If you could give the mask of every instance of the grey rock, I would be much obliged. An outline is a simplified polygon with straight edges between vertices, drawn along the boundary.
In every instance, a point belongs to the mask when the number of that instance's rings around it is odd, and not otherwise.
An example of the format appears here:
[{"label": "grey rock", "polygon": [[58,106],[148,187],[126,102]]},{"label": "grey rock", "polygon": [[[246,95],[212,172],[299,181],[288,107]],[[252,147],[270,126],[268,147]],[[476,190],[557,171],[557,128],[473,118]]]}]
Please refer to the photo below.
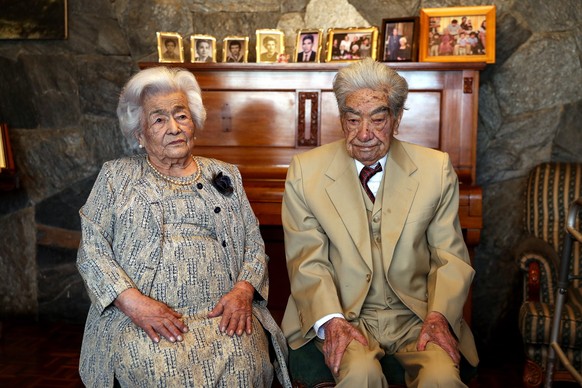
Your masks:
[{"label": "grey rock", "polygon": [[36,316],[38,309],[36,277],[37,273],[34,219],[34,208],[27,207],[0,219],[0,258],[0,316]]}]

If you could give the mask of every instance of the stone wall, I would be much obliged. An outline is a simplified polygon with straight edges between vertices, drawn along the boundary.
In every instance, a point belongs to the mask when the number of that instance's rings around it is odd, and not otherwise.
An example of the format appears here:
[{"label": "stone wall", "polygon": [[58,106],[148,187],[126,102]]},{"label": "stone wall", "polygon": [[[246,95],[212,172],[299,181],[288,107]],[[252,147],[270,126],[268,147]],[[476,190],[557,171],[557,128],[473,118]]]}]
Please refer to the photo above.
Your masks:
[{"label": "stone wall", "polygon": [[[254,31],[259,28],[280,28],[286,32],[288,49],[293,47],[296,29],[381,25],[382,18],[417,16],[421,8],[492,4],[481,0],[290,0],[205,0],[77,0],[69,2],[69,39],[60,41],[0,41],[0,121],[10,125],[16,163],[22,184],[18,190],[0,193],[0,317],[20,315],[51,319],[83,320],[88,300],[74,266],[76,251],[71,247],[50,245],[50,234],[36,225],[47,226],[49,231],[79,230],[78,209],[82,204],[102,163],[123,154],[128,150],[118,131],[114,113],[120,88],[137,69],[138,61],[157,61],[155,31],[174,31],[186,36],[195,32],[216,36],[219,50],[224,35],[250,35],[250,48],[254,47]],[[514,342],[520,293],[516,266],[511,255],[512,248],[520,236],[521,203],[526,174],[537,163],[548,160],[582,161],[582,67],[582,1],[497,0],[497,62],[483,70],[481,81],[478,145],[478,182],[484,189],[484,229],[475,260],[474,305],[473,327],[480,347],[485,353]]]}]

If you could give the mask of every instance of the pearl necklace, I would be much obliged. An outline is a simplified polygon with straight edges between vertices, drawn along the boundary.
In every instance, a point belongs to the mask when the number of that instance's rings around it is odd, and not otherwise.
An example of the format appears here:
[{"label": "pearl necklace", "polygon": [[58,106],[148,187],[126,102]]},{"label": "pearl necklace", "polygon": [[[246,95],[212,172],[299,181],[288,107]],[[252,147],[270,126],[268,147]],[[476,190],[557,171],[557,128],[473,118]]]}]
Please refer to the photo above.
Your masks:
[{"label": "pearl necklace", "polygon": [[197,169],[195,177],[187,180],[183,180],[175,179],[172,177],[163,174],[154,167],[151,163],[148,157],[146,155],[146,160],[148,165],[152,168],[155,174],[162,179],[177,185],[186,186],[192,184],[200,178],[201,173],[201,169],[197,160],[193,155],[192,157]]}]

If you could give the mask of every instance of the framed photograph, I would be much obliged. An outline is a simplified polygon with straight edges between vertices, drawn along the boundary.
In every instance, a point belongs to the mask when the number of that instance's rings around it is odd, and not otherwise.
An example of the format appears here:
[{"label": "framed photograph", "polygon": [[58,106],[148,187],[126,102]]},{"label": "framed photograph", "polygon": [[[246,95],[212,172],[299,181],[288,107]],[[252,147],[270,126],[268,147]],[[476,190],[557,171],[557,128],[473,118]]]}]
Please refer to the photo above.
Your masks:
[{"label": "framed photograph", "polygon": [[282,60],[279,58],[285,54],[284,32],[277,29],[258,29],[256,32],[256,51],[257,57],[256,62],[259,63],[279,62]]},{"label": "framed photograph", "polygon": [[418,40],[419,20],[418,16],[409,18],[382,19],[382,31],[379,46],[379,59],[384,62],[394,62],[401,61],[416,62],[418,59]]},{"label": "framed photograph", "polygon": [[0,39],[30,39],[28,40],[36,39],[40,40],[47,39],[67,39],[68,35],[67,8],[67,0],[0,0]]},{"label": "framed photograph", "polygon": [[295,47],[294,60],[296,62],[305,62],[320,63],[320,56],[323,43],[323,32],[320,28],[316,30],[299,30],[297,33],[297,38]]},{"label": "framed photograph", "polygon": [[178,33],[168,32],[157,32],[157,42],[158,48],[159,62],[165,63],[178,62],[184,62],[184,53],[182,37]]},{"label": "framed photograph", "polygon": [[231,63],[244,63],[248,62],[248,48],[249,38],[241,36],[228,36],[223,39],[223,55],[222,62]]},{"label": "framed photograph", "polygon": [[421,62],[478,62],[495,63],[495,28],[496,24],[495,5],[488,6],[457,7],[447,8],[429,8],[421,9],[420,16],[420,30],[419,57]]},{"label": "framed photograph", "polygon": [[191,53],[191,62],[216,62],[216,38],[212,36],[208,35],[201,35],[197,34],[195,35],[191,35],[190,39]]},{"label": "framed photograph", "polygon": [[376,59],[377,52],[378,28],[374,26],[365,28],[350,28],[344,29],[330,28],[327,32],[327,47],[326,62],[349,61],[353,61],[368,57]]}]

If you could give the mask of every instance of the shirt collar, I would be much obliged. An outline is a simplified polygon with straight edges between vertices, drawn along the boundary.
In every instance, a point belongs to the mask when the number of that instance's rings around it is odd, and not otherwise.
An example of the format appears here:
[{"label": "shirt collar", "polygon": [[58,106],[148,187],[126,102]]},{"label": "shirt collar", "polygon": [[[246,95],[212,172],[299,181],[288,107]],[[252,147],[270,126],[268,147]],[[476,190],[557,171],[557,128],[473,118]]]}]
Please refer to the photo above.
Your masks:
[{"label": "shirt collar", "polygon": [[[382,168],[382,172],[386,171],[385,170],[385,166],[387,158],[387,154],[386,154],[375,164],[374,164],[369,167],[374,167],[379,163],[381,164]],[[364,166],[361,162],[355,159],[354,159],[358,174],[360,173]]]}]

